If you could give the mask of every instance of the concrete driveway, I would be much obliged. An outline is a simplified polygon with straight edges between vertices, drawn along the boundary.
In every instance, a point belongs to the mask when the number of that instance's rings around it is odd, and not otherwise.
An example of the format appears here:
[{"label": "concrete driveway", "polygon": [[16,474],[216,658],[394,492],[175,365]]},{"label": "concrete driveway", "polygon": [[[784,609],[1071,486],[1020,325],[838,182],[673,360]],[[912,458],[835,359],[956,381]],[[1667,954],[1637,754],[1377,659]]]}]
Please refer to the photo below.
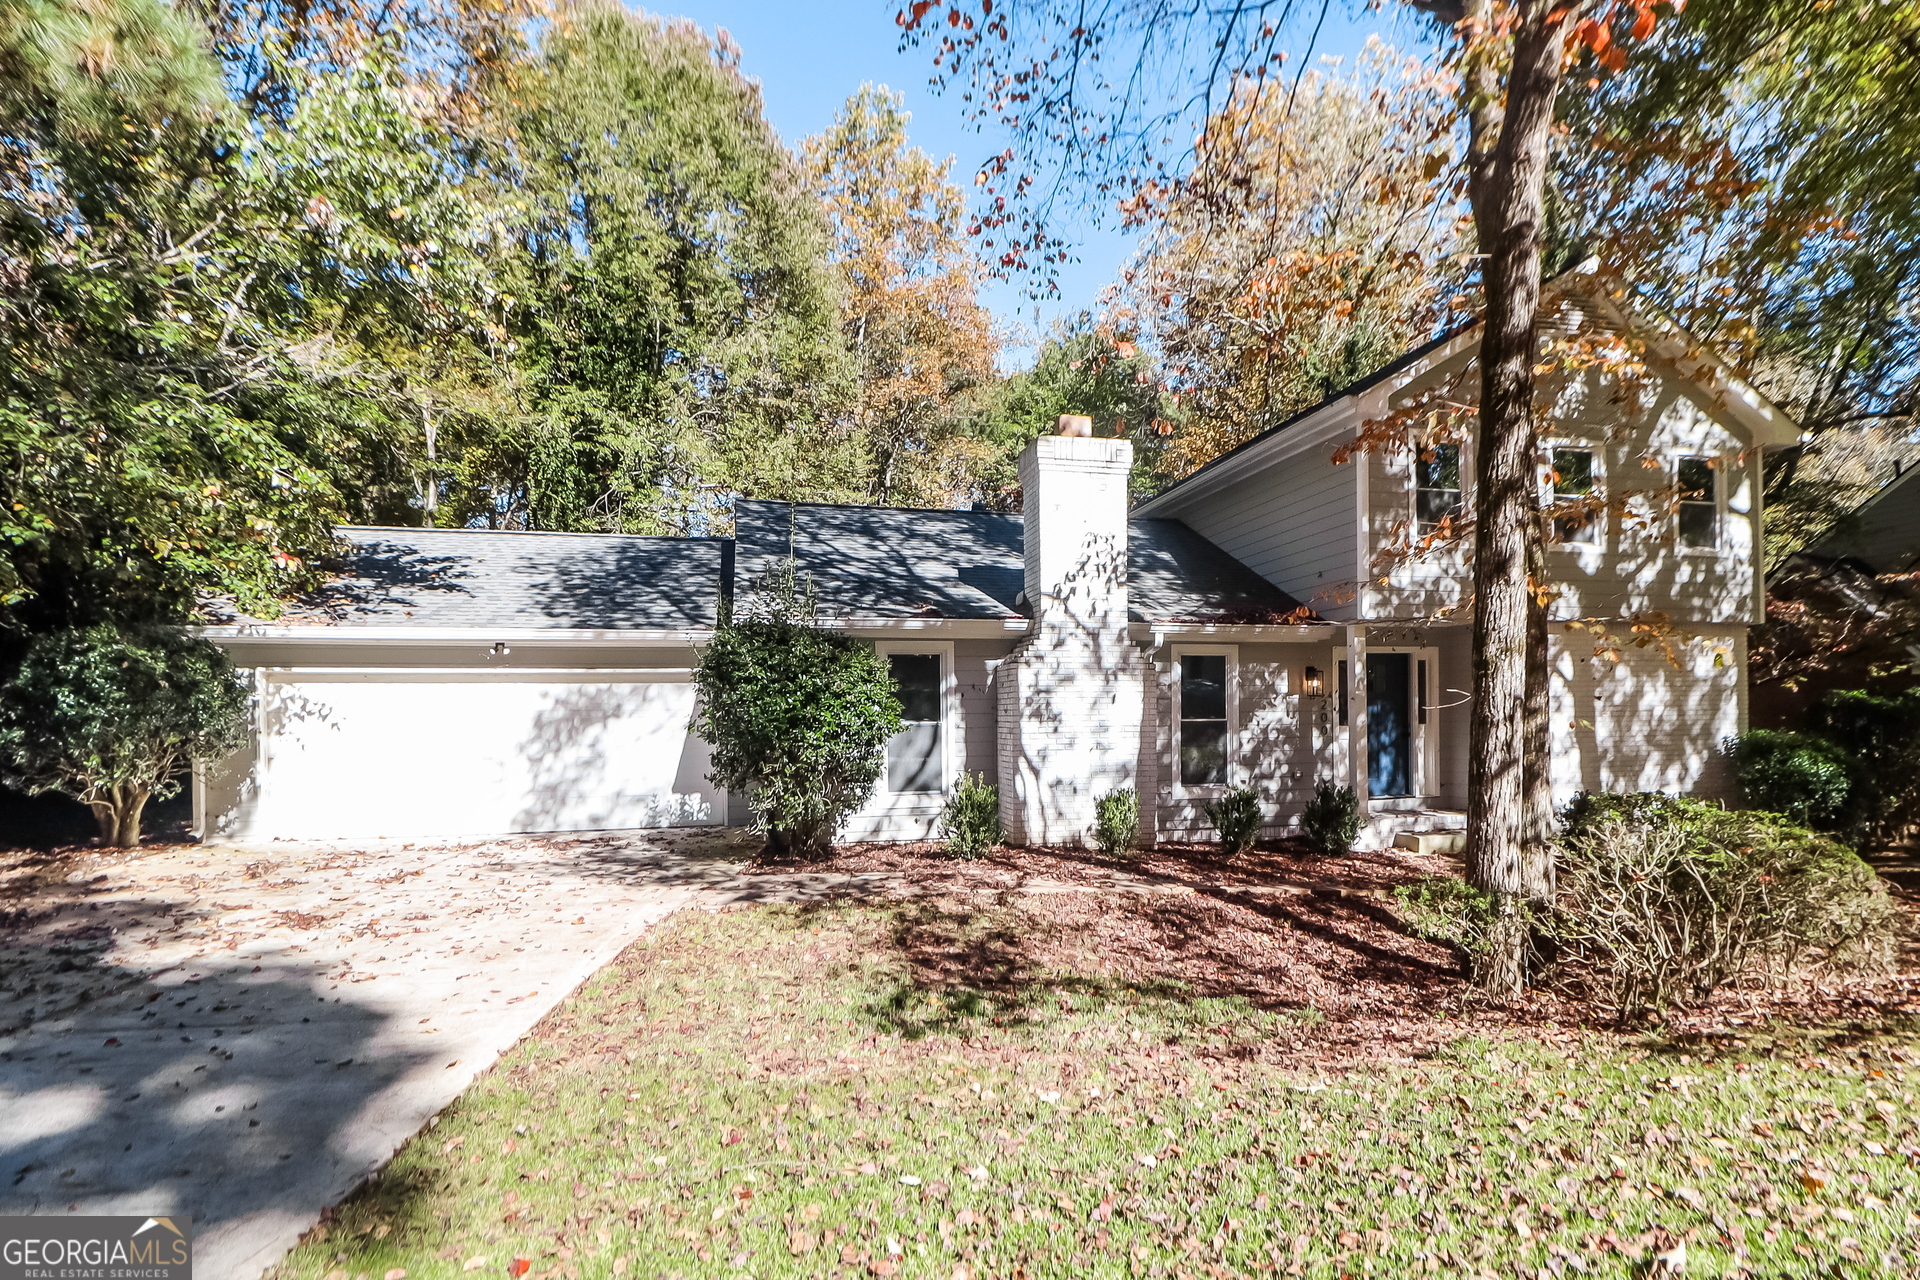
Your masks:
[{"label": "concrete driveway", "polygon": [[671,832],[636,836],[521,838],[462,844],[176,846],[9,863],[0,890],[0,1137],[0,1214],[122,1213],[191,1215],[196,1230],[196,1274],[208,1280],[251,1280],[577,985],[656,921],[678,908],[763,896],[734,875],[745,850],[722,833]]}]

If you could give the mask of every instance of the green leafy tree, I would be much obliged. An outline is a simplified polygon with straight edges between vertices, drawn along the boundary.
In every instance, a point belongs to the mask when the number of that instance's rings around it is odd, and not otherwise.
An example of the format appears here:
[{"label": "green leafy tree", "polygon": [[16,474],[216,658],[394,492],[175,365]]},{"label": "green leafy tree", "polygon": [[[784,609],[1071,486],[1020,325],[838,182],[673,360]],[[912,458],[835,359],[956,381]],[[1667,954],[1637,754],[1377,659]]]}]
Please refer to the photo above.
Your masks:
[{"label": "green leafy tree", "polygon": [[193,759],[223,756],[241,745],[251,696],[221,648],[170,628],[127,633],[103,625],[45,635],[33,642],[13,678],[0,689],[0,779],[32,795],[57,790],[89,805],[97,819],[102,844],[129,848],[139,843],[141,815],[148,799],[177,793]]},{"label": "green leafy tree", "polygon": [[1018,496],[1017,459],[1025,447],[1040,435],[1052,433],[1060,414],[1089,415],[1096,436],[1124,436],[1135,444],[1135,464],[1130,483],[1136,494],[1149,493],[1172,478],[1162,470],[1167,441],[1182,416],[1177,397],[1167,389],[1158,361],[1120,321],[1085,313],[1058,323],[1037,352],[1032,367],[1009,375],[982,395],[967,429],[990,450],[990,459],[978,470],[977,499],[999,509],[1012,508]]},{"label": "green leafy tree", "polygon": [[901,729],[900,706],[887,664],[869,644],[819,626],[812,595],[797,582],[791,563],[759,583],[739,618],[724,616],[694,673],[701,700],[692,728],[712,749],[712,782],[750,798],[757,830],[765,832],[775,852],[809,858],[826,854],[843,822],[869,798],[884,766],[886,742]]},{"label": "green leafy tree", "polygon": [[828,430],[832,410],[850,391],[837,317],[826,219],[799,166],[764,119],[758,87],[737,68],[737,52],[689,24],[645,17],[603,0],[561,7],[509,91],[493,100],[503,142],[488,160],[500,203],[517,206],[512,252],[501,259],[506,290],[516,298],[510,328],[525,409],[515,436],[496,445],[522,460],[526,520],[542,529],[688,532],[721,518],[732,495],[838,499],[854,493],[860,477],[855,443]]},{"label": "green leafy tree", "polygon": [[454,143],[431,90],[408,76],[392,44],[364,44],[330,70],[302,64],[269,38],[257,50],[284,91],[272,109],[220,95],[221,69],[172,9],[92,8],[63,55],[44,47],[65,29],[14,10],[0,27],[0,58],[12,73],[0,101],[0,433],[0,631],[50,631],[100,620],[183,617],[199,592],[217,592],[258,613],[305,579],[342,518],[403,520],[417,498],[408,458],[421,414],[404,375],[409,354],[463,342],[486,321],[472,247],[486,228],[452,170]]}]

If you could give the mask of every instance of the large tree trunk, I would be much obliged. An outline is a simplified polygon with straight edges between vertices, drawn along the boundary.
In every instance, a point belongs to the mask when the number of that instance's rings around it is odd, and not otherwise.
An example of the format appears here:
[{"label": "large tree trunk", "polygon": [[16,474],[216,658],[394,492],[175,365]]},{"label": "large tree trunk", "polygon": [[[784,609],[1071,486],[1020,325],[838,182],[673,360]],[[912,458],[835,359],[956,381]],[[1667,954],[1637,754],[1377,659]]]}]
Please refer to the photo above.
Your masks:
[{"label": "large tree trunk", "polygon": [[107,847],[132,848],[140,844],[142,811],[150,796],[149,789],[129,784],[110,788],[102,798],[88,801],[98,827],[100,845]]},{"label": "large tree trunk", "polygon": [[[1486,308],[1481,357],[1480,434],[1476,466],[1472,712],[1470,726],[1467,864],[1475,886],[1498,896],[1502,905],[1481,980],[1496,998],[1516,998],[1524,988],[1526,946],[1524,853],[1528,832],[1525,778],[1525,715],[1529,542],[1539,536],[1533,419],[1535,322],[1539,303],[1547,144],[1563,62],[1564,14],[1533,0],[1520,6],[1503,94],[1495,49],[1486,35],[1470,58],[1465,84],[1471,124],[1469,190],[1482,260]],[[1492,0],[1472,0],[1467,20],[1492,31]]]}]

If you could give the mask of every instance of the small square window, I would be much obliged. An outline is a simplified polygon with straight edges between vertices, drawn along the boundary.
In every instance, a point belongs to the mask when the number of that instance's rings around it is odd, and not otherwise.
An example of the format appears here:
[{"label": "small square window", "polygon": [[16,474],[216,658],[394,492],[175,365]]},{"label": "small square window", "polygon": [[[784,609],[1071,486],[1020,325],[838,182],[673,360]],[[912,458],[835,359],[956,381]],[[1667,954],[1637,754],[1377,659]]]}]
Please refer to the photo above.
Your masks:
[{"label": "small square window", "polygon": [[1711,459],[1704,457],[1684,457],[1679,460],[1677,471],[1677,533],[1680,544],[1687,548],[1710,549],[1717,547],[1718,516],[1717,472]]},{"label": "small square window", "polygon": [[1423,447],[1415,461],[1417,517],[1420,535],[1424,536],[1439,530],[1446,521],[1457,521],[1463,513],[1459,445],[1452,443],[1434,443]]},{"label": "small square window", "polygon": [[1228,773],[1227,666],[1225,655],[1190,654],[1181,656],[1180,713],[1180,778],[1183,785],[1225,785]]},{"label": "small square window", "polygon": [[[1577,448],[1556,448],[1552,454],[1552,495],[1556,502],[1592,498],[1596,488],[1593,450]],[[1578,545],[1597,545],[1600,539],[1600,517],[1598,511],[1583,507],[1573,513],[1556,517],[1553,522],[1556,541]]]}]

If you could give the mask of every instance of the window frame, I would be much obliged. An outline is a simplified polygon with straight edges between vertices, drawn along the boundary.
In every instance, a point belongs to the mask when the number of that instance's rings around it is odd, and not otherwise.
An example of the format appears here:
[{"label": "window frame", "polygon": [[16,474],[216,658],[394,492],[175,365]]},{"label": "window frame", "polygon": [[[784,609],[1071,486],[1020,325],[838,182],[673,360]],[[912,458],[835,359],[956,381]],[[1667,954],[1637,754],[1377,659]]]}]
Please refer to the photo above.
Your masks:
[{"label": "window frame", "polygon": [[[1238,786],[1242,773],[1238,738],[1240,723],[1238,702],[1239,686],[1237,645],[1177,644],[1170,647],[1170,683],[1171,701],[1170,730],[1171,752],[1169,768],[1174,795],[1184,798],[1218,798]],[[1226,782],[1217,784],[1187,784],[1181,779],[1182,659],[1187,656],[1221,656],[1225,657],[1226,729]]]},{"label": "window frame", "polygon": [[[1607,478],[1606,456],[1603,445],[1579,438],[1554,438],[1543,441],[1541,446],[1546,456],[1541,467],[1541,491],[1543,506],[1550,507],[1558,498],[1555,488],[1553,456],[1558,451],[1577,451],[1587,453],[1592,461],[1590,473],[1594,493],[1605,493]],[[1592,555],[1604,552],[1609,542],[1608,511],[1603,507],[1589,519],[1587,527],[1594,532],[1590,541],[1572,541],[1561,536],[1557,521],[1549,517],[1546,521],[1548,547],[1565,551]]]},{"label": "window frame", "polygon": [[[1458,509],[1454,517],[1456,529],[1467,516],[1469,509],[1469,449],[1465,441],[1423,441],[1416,444],[1411,462],[1412,482],[1410,487],[1411,519],[1415,539],[1423,538],[1440,527],[1436,524],[1430,530],[1424,527],[1420,511],[1422,453],[1431,448],[1450,446],[1456,450],[1459,487],[1454,491],[1458,496]],[[1435,492],[1448,492],[1445,490],[1424,490]]]},{"label": "window frame", "polygon": [[960,741],[958,685],[954,662],[954,645],[952,641],[918,640],[883,640],[875,642],[875,654],[884,660],[891,654],[938,656],[940,660],[941,782],[938,791],[895,792],[888,788],[884,758],[881,778],[876,786],[872,803],[880,807],[936,800],[943,804],[950,795],[962,758],[957,753]]},{"label": "window frame", "polygon": [[[1710,452],[1686,452],[1674,454],[1671,475],[1676,494],[1672,518],[1673,546],[1680,555],[1717,557],[1724,552],[1728,496],[1727,492],[1725,459],[1723,455]],[[1700,500],[1683,500],[1678,497],[1681,465],[1689,460],[1700,460],[1707,463],[1713,479],[1711,503]],[[1683,542],[1680,525],[1682,507],[1687,505],[1704,506],[1711,505],[1713,520],[1712,541],[1705,545],[1696,545]]]}]

